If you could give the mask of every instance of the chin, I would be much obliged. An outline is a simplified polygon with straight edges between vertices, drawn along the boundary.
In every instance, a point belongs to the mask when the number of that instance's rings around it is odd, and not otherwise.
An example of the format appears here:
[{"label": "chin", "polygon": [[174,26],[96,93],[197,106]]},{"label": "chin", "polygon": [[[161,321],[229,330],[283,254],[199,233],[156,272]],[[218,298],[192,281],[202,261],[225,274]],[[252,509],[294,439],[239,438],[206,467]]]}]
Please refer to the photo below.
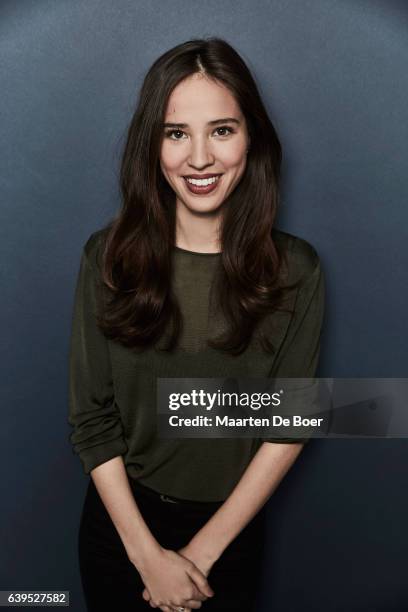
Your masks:
[{"label": "chin", "polygon": [[209,209],[215,209],[221,206],[225,198],[219,198],[218,196],[216,200],[206,197],[202,197],[192,198],[194,199],[189,198],[186,202],[189,207],[199,210],[204,208]]}]

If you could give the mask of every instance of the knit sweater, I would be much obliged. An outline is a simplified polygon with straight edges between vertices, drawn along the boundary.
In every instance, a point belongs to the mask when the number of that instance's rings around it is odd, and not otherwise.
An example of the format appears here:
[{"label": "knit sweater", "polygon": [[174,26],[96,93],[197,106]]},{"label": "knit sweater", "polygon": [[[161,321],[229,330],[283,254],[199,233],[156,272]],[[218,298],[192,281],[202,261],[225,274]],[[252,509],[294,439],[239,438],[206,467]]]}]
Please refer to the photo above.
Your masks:
[{"label": "knit sweater", "polygon": [[[239,355],[230,355],[207,346],[206,339],[217,336],[224,323],[221,314],[214,313],[210,306],[211,284],[222,257],[222,253],[197,253],[173,246],[173,289],[180,305],[183,318],[183,328],[178,347],[170,353],[151,348],[135,351],[105,337],[97,326],[95,316],[99,303],[101,256],[107,230],[99,230],[90,235],[83,248],[76,285],[71,332],[69,364],[69,407],[68,422],[73,428],[70,439],[74,453],[79,455],[85,474],[89,474],[97,466],[117,456],[122,456],[128,476],[161,493],[184,499],[203,501],[221,501],[227,498],[263,442],[274,443],[291,443],[303,440],[287,438],[217,438],[165,439],[157,436],[156,378],[242,377],[314,377],[318,361],[324,306],[324,280],[319,258],[314,248],[304,240],[275,229],[272,236],[278,249],[286,251],[288,259],[288,283],[300,280],[299,288],[291,290],[286,305],[295,312],[275,312],[266,316],[256,330],[247,349]],[[259,331],[267,333],[275,348],[273,355],[263,350],[259,340]]]}]

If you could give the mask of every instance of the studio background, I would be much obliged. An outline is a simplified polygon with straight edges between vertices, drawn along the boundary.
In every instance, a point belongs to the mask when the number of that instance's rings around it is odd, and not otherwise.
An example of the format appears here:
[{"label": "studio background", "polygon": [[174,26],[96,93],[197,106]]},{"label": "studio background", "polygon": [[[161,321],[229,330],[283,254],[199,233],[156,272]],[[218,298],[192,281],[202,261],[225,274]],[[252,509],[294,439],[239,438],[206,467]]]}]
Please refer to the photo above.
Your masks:
[{"label": "studio background", "polygon": [[[193,37],[222,36],[236,48],[253,71],[284,150],[282,201],[277,227],[309,240],[319,252],[326,276],[327,302],[319,375],[330,377],[407,377],[408,219],[407,206],[408,100],[408,3],[394,0],[205,1],[12,0],[0,2],[0,104],[2,324],[1,375],[2,426],[0,430],[2,502],[1,507],[0,590],[70,590],[72,610],[84,612],[77,557],[77,529],[87,482],[78,458],[71,453],[67,420],[68,348],[75,284],[82,247],[91,233],[106,224],[119,207],[118,170],[123,142],[144,74],[160,53]],[[259,602],[259,612],[407,611],[408,605],[406,574],[408,543],[407,439],[358,439],[311,441],[268,503],[268,543]]]}]

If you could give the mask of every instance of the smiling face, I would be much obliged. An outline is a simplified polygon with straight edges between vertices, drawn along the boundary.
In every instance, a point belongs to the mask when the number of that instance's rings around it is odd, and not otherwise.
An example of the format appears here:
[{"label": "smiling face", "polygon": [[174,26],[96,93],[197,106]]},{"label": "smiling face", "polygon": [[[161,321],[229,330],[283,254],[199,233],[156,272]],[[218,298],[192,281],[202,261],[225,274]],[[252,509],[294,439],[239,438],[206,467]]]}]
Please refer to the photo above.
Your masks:
[{"label": "smiling face", "polygon": [[201,212],[206,213],[218,211],[226,198],[234,189],[240,180],[246,167],[246,151],[249,144],[246,121],[234,97],[226,87],[210,80],[203,74],[195,73],[178,84],[170,95],[165,115],[160,160],[161,171],[176,194],[177,209],[182,206],[194,213]]}]

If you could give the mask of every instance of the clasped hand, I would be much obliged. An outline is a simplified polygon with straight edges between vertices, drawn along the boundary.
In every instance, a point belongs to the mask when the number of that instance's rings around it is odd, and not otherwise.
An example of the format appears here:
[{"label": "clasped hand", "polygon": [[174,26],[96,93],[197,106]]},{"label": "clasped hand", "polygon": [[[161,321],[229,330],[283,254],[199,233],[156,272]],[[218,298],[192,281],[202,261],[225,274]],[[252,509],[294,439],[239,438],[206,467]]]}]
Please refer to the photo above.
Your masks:
[{"label": "clasped hand", "polygon": [[151,608],[159,608],[164,612],[172,612],[180,607],[184,607],[186,612],[200,608],[206,599],[215,595],[206,579],[213,565],[201,559],[186,546],[176,552],[162,548],[150,559],[149,564],[139,571],[146,588],[144,590],[142,595],[145,600],[149,601]]}]

